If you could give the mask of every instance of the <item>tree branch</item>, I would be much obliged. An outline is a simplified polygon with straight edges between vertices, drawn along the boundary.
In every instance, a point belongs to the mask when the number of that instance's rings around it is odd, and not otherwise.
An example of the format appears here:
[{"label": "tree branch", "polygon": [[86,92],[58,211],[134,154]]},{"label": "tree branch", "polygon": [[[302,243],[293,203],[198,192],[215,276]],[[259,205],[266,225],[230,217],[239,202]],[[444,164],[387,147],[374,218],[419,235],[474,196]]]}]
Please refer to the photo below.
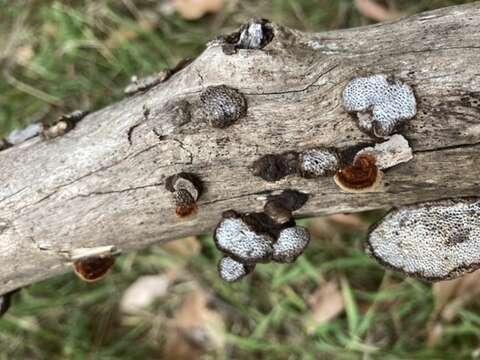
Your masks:
[{"label": "tree branch", "polygon": [[[47,141],[39,137],[0,152],[0,259],[2,266],[0,277],[0,293],[67,271],[70,251],[80,248],[113,245],[125,252],[145,247],[153,243],[211,231],[223,210],[259,211],[267,195],[287,188],[298,189],[311,195],[309,202],[295,215],[302,217],[340,212],[352,212],[452,197],[478,195],[480,186],[480,74],[478,68],[480,61],[480,7],[478,3],[426,13],[395,22],[355,29],[309,34],[273,25],[274,39],[262,50],[241,50],[227,56],[218,43],[213,43],[194,61],[156,86],[87,116],[70,132],[59,138]],[[252,162],[266,154],[324,146],[342,149],[375,140],[359,130],[354,120],[342,108],[342,90],[351,78],[378,73],[390,74],[413,87],[417,96],[418,114],[401,130],[414,150],[415,159],[385,172],[384,188],[375,193],[353,194],[340,192],[331,178],[307,179],[291,176],[272,184],[252,175]],[[215,129],[201,119],[199,96],[204,87],[221,84],[235,88],[244,94],[248,104],[248,115],[226,129]],[[167,176],[184,171],[194,173],[203,181],[205,190],[199,200],[197,214],[185,219],[177,219],[171,193],[164,187]],[[190,119],[179,107],[189,102]]]}]

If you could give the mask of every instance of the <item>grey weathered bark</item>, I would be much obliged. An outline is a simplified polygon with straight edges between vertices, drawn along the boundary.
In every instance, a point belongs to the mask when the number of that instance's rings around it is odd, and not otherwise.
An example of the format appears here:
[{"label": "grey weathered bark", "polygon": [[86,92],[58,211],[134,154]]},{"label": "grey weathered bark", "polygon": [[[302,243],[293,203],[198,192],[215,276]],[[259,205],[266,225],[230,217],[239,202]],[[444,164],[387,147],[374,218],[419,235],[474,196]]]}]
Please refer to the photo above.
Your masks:
[{"label": "grey weathered bark", "polygon": [[[275,38],[262,50],[239,50],[235,55],[225,55],[219,45],[210,45],[195,61],[163,83],[144,93],[133,96],[89,115],[72,131],[52,141],[36,138],[0,153],[0,264],[0,294],[68,270],[68,250],[114,244],[124,252],[145,247],[152,243],[210,231],[224,210],[254,211],[263,208],[265,194],[290,187],[311,194],[310,200],[296,215],[300,217],[340,212],[351,212],[450,197],[478,195],[480,163],[480,3],[421,14],[391,23],[354,29],[311,34],[274,26]],[[290,150],[300,150],[320,145],[342,148],[373,140],[358,129],[351,117],[341,107],[341,92],[351,77],[377,73],[392,74],[414,88],[418,99],[418,114],[402,132],[410,141],[415,153],[414,160],[387,171],[383,189],[375,193],[359,194],[341,193],[331,178],[307,179],[292,176],[272,184],[252,175],[250,164],[264,154]],[[195,110],[201,90],[207,86],[225,84],[244,93],[248,103],[248,116],[227,129],[214,129],[200,119],[196,110],[190,122],[181,126],[172,113],[172,102],[187,99]],[[164,187],[166,177],[182,170],[198,174],[206,186],[196,216],[182,220],[176,217],[170,194]]]}]

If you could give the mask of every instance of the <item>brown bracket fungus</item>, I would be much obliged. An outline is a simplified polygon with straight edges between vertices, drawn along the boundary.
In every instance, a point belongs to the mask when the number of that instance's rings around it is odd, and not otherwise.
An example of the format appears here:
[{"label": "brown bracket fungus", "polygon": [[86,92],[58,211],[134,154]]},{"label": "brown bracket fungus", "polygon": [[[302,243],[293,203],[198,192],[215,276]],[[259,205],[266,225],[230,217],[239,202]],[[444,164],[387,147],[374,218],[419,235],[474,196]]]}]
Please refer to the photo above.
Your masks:
[{"label": "brown bracket fungus", "polygon": [[75,273],[78,277],[87,282],[92,283],[97,281],[103,278],[113,266],[115,261],[115,257],[111,256],[96,256],[98,257],[93,257],[75,261],[73,264]]},{"label": "brown bracket fungus", "polygon": [[42,132],[43,137],[48,140],[53,139],[59,136],[63,135],[74,128],[78,122],[86,116],[90,112],[81,110],[76,110],[68,114],[60,116],[54,124],[50,125],[44,125]]},{"label": "brown bracket fungus", "polygon": [[218,272],[221,279],[225,281],[230,283],[238,281],[253,271],[255,267],[255,265],[248,264],[244,264],[233,259],[231,257],[225,256],[219,261],[218,266]]},{"label": "brown bracket fungus", "polygon": [[294,223],[293,221],[292,212],[301,208],[305,204],[308,199],[308,195],[294,190],[288,189],[279,194],[280,195],[269,196],[266,203],[264,207],[264,213],[269,216],[272,220],[278,224],[285,226],[289,223]]},{"label": "brown bracket fungus", "polygon": [[387,137],[393,133],[399,126],[416,115],[417,109],[415,96],[411,87],[396,80],[389,78],[386,75],[380,74],[367,77],[357,78],[350,81],[344,90],[343,95],[343,105],[346,111],[352,113],[356,113],[359,127],[364,131],[368,133],[382,138]]},{"label": "brown bracket fungus", "polygon": [[200,98],[203,115],[207,121],[212,127],[221,128],[225,128],[231,125],[240,119],[246,116],[247,110],[247,103],[245,98],[242,93],[237,90],[224,85],[218,86],[209,86],[201,93]]},{"label": "brown bracket fungus", "polygon": [[68,252],[69,259],[73,262],[73,266],[75,274],[84,281],[92,283],[97,281],[103,278],[113,266],[115,262],[115,258],[122,252],[114,246],[109,245],[107,246],[103,246],[88,248],[82,248],[74,249]]},{"label": "brown bracket fungus", "polygon": [[178,174],[170,176],[166,179],[165,187],[169,191],[173,193],[173,197],[176,208],[176,213],[178,217],[186,217],[194,213],[197,207],[196,202],[199,198],[203,189],[202,183],[196,175],[183,172]]},{"label": "brown bracket fungus", "polygon": [[338,171],[334,177],[335,182],[344,192],[358,193],[371,192],[377,190],[381,182],[383,175],[382,171],[380,171],[376,165],[376,161],[375,157],[369,154],[362,154],[355,157],[354,163]]},{"label": "brown bracket fungus", "polygon": [[253,19],[242,26],[239,30],[229,35],[221,36],[219,40],[224,42],[222,49],[226,55],[232,55],[236,53],[238,49],[251,49],[258,50],[263,48],[273,39],[274,35],[273,29],[269,21],[265,19]]},{"label": "brown bracket fungus", "polygon": [[423,203],[399,208],[388,213],[382,221],[370,230],[366,247],[366,252],[385,266],[410,276],[429,281],[435,281],[453,279],[480,268],[480,198],[462,198],[458,199]]}]

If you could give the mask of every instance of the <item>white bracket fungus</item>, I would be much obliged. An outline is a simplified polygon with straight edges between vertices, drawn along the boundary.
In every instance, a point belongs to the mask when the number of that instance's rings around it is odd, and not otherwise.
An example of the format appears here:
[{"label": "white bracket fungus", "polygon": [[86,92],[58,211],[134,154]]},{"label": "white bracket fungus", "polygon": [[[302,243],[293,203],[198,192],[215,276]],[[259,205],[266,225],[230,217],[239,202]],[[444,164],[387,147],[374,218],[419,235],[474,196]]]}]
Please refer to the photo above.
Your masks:
[{"label": "white bracket fungus", "polygon": [[347,85],[343,93],[343,104],[346,111],[352,113],[357,113],[358,122],[359,126],[362,130],[381,138],[388,137],[403,123],[416,115],[417,109],[415,96],[411,87],[397,80],[393,80],[382,74],[367,77],[357,78],[350,81]]},{"label": "white bracket fungus", "polygon": [[376,226],[370,231],[366,247],[366,252],[387,267],[401,272],[407,275],[429,281],[436,281],[456,278],[480,268],[480,198],[465,198],[461,199],[437,201],[403,207],[392,211]]}]

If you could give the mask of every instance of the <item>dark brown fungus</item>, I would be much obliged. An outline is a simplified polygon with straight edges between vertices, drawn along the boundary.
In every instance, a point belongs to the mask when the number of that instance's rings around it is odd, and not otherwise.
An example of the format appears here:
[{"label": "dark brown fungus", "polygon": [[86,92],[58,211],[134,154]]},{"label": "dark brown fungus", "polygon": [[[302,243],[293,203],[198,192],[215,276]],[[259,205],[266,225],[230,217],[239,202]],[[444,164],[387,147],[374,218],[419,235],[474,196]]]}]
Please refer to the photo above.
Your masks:
[{"label": "dark brown fungus", "polygon": [[200,196],[202,191],[202,183],[196,175],[183,172],[167,178],[165,186],[167,190],[173,193],[173,197],[176,208],[176,215],[182,218],[193,214],[197,207],[196,202]]},{"label": "dark brown fungus", "polygon": [[292,221],[292,212],[301,208],[305,204],[308,199],[308,195],[295,190],[287,189],[282,192],[281,194],[268,197],[267,201],[264,207],[264,212],[271,218],[276,222],[280,224],[286,224]]},{"label": "dark brown fungus", "polygon": [[361,154],[355,158],[354,163],[338,171],[334,178],[335,183],[345,192],[361,193],[362,192],[370,192],[376,190],[381,181],[383,174],[376,166],[376,160],[374,156],[367,154]]},{"label": "dark brown fungus", "polygon": [[231,125],[240,119],[246,116],[247,112],[247,103],[245,98],[242,93],[237,90],[224,85],[218,86],[209,86],[200,94],[200,99],[202,106],[202,112],[204,117],[212,127],[221,128],[225,128]]},{"label": "dark brown fungus", "polygon": [[105,255],[107,256],[97,256],[75,261],[73,264],[76,275],[86,282],[92,283],[97,281],[103,278],[113,266],[115,261],[115,256]]},{"label": "dark brown fungus", "polygon": [[0,317],[1,317],[9,310],[11,303],[11,299],[14,294],[20,290],[21,289],[18,289],[11,291],[2,295],[0,295]]},{"label": "dark brown fungus", "polygon": [[254,162],[252,166],[253,172],[254,175],[271,182],[277,181],[289,175],[293,175],[298,173],[299,157],[298,153],[293,151],[280,154],[270,154],[263,156]]}]

